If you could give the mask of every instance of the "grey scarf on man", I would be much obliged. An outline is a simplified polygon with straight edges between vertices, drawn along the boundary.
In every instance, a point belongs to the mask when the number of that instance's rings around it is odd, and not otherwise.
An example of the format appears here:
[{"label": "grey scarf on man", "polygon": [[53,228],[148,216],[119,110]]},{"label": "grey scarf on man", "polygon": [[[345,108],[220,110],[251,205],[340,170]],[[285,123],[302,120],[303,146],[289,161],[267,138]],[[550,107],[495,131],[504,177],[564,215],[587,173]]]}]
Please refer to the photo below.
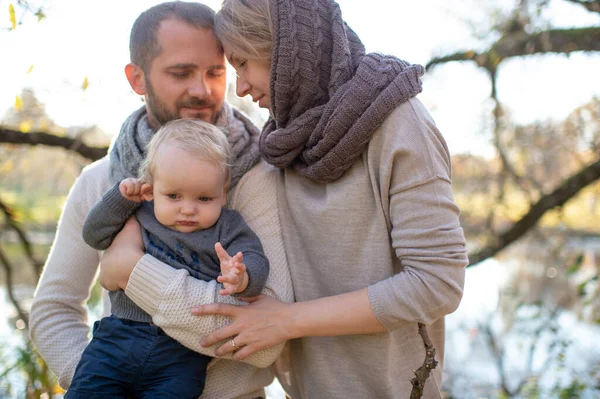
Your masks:
[{"label": "grey scarf on man", "polygon": [[395,57],[373,53],[365,55],[365,49],[359,38],[343,21],[339,7],[333,0],[271,0],[270,6],[274,40],[271,65],[270,87],[271,105],[273,118],[265,125],[260,141],[261,154],[270,163],[278,167],[292,166],[301,174],[311,179],[326,182],[335,180],[351,167],[367,146],[374,132],[395,107],[422,92],[421,77],[425,71],[422,66],[409,64]]},{"label": "grey scarf on man", "polygon": [[[155,131],[149,126],[145,105],[129,116],[122,126],[118,136],[109,151],[110,169],[110,178],[113,183],[118,182],[127,177],[136,177],[141,163],[146,153],[147,147]],[[225,102],[219,113],[215,125],[221,128],[225,131],[232,149],[232,160],[230,189],[234,187],[248,170],[257,163],[260,157],[258,148],[259,130],[246,116]]]}]

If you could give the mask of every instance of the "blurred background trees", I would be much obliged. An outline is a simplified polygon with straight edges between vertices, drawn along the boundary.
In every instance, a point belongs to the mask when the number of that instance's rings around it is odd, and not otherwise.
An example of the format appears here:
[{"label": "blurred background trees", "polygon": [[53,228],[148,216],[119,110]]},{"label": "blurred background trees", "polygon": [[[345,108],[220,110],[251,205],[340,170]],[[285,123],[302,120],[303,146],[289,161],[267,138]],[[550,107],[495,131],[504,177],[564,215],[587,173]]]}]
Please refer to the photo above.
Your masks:
[{"label": "blurred background trees", "polygon": [[[499,95],[505,65],[533,57],[568,57],[573,54],[594,54],[600,51],[600,25],[555,29],[546,15],[550,0],[517,0],[512,8],[488,8],[486,22],[465,20],[480,46],[446,52],[430,59],[427,66],[429,73],[454,65],[476,65],[489,79],[489,111],[481,122],[495,151],[492,157],[470,153],[453,155],[453,180],[455,197],[462,210],[462,223],[467,235],[471,263],[466,288],[490,285],[476,294],[495,296],[490,309],[469,308],[469,298],[449,324],[445,386],[449,398],[493,397],[512,398],[591,398],[600,396],[600,348],[593,338],[600,330],[600,287],[598,283],[600,247],[600,98],[593,98],[572,111],[564,120],[544,120],[526,124],[516,123]],[[4,314],[16,338],[0,344],[0,397],[38,397],[62,392],[27,340],[28,308],[68,190],[85,165],[105,155],[111,137],[94,126],[62,128],[52,121],[32,90],[24,89],[0,120],[0,254],[0,276],[13,310]],[[238,99],[231,84],[228,89],[228,99],[252,117],[260,127],[266,118],[248,99]],[[9,4],[40,20],[46,17],[44,9],[22,0]],[[600,14],[600,0],[555,0],[577,5],[591,14]],[[89,304],[92,311],[98,304],[100,289],[96,289]],[[21,21],[14,15],[10,19],[11,29],[17,29]],[[473,8],[486,6],[471,0]],[[87,89],[87,77],[81,89]],[[599,79],[589,85],[599,85]]]}]

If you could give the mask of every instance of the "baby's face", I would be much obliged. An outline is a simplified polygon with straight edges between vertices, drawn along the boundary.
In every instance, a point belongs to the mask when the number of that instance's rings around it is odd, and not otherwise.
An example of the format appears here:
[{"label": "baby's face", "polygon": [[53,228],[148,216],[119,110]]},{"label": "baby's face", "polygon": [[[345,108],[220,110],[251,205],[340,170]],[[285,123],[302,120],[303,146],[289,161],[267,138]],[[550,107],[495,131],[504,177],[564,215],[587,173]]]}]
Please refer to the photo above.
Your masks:
[{"label": "baby's face", "polygon": [[153,193],[154,201],[154,212],[157,219],[162,225],[181,232],[192,232],[209,228],[215,224],[219,218],[226,199],[225,190],[226,173],[219,166],[216,162],[200,159],[173,145],[166,143],[159,151],[155,160]]}]

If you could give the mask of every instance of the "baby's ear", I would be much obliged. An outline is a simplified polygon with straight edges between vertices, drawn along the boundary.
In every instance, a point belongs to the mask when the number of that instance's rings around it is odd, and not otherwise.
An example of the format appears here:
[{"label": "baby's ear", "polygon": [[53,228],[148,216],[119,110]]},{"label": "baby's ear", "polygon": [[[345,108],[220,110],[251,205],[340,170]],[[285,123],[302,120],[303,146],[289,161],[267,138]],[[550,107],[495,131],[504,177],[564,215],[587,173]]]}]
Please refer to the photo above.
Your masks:
[{"label": "baby's ear", "polygon": [[153,199],[153,186],[147,183],[143,183],[141,189],[141,196],[144,201],[152,201]]}]

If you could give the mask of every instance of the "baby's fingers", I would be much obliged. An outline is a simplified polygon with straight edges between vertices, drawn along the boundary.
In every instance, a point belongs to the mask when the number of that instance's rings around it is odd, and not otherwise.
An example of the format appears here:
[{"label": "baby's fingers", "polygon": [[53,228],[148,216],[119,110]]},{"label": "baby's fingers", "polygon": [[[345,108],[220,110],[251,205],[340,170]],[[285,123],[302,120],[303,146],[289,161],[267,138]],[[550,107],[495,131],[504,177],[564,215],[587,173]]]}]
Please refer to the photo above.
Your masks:
[{"label": "baby's fingers", "polygon": [[217,255],[221,263],[226,262],[230,260],[231,258],[219,242],[217,242],[214,247]]},{"label": "baby's fingers", "polygon": [[218,276],[217,281],[221,283],[234,284],[238,284],[240,281],[240,277],[238,272],[234,269],[229,273],[225,275]]}]

